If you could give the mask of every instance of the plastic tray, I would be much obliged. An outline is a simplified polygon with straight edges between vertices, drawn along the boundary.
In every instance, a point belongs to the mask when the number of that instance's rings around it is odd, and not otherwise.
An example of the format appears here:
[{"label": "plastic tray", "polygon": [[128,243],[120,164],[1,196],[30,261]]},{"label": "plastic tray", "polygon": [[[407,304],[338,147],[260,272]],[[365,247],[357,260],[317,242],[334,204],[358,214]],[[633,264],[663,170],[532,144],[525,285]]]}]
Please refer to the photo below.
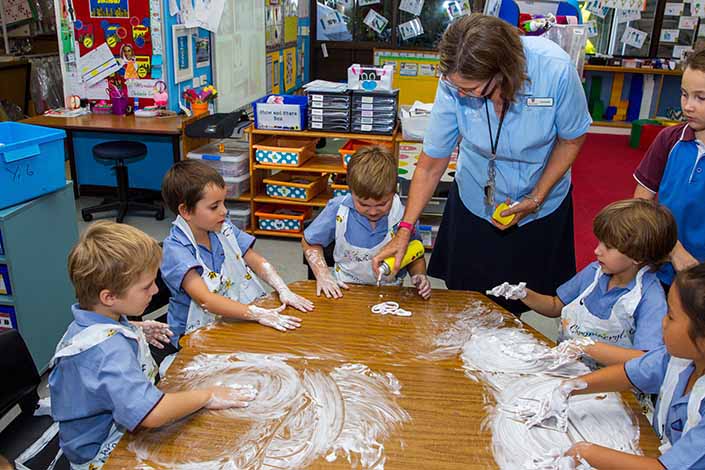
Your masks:
[{"label": "plastic tray", "polygon": [[347,168],[349,160],[355,152],[362,148],[372,146],[379,146],[387,148],[389,151],[393,151],[393,143],[382,141],[366,140],[350,139],[339,149],[339,153],[341,156],[342,162],[344,167]]},{"label": "plastic tray", "polygon": [[267,205],[259,208],[255,213],[259,229],[275,232],[296,233],[302,233],[304,226],[304,221],[311,217],[311,208],[304,206],[281,206]]},{"label": "plastic tray", "polygon": [[303,137],[294,137],[272,136],[257,144],[252,145],[255,150],[255,160],[262,165],[281,166],[299,167],[315,154],[315,149],[318,139],[314,139]]},{"label": "plastic tray", "polygon": [[250,177],[249,173],[247,173],[237,177],[224,177],[226,185],[226,197],[231,198],[239,198],[243,194],[249,191],[249,181]]},{"label": "plastic tray", "polygon": [[326,189],[328,176],[327,174],[318,175],[296,174],[281,172],[273,176],[264,179],[266,194],[270,197],[281,199],[290,200],[309,201]]}]

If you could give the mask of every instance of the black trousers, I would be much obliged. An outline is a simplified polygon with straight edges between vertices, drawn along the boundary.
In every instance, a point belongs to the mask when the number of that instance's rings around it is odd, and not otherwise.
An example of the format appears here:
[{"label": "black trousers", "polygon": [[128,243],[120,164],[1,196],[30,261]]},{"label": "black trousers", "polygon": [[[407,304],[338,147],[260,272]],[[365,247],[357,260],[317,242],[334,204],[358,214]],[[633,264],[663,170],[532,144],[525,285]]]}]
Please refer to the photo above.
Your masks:
[{"label": "black trousers", "polygon": [[[556,288],[576,274],[573,216],[572,189],[558,208],[551,214],[520,227],[516,226],[504,231],[498,229],[487,221],[471,213],[461,201],[457,184],[453,183],[448,198],[439,232],[431,257],[428,272],[430,276],[443,279],[449,289],[477,291],[482,293],[505,281],[510,283],[527,282],[527,287],[544,294],[555,295]],[[492,299],[515,315],[528,310],[523,303],[502,298]]]}]

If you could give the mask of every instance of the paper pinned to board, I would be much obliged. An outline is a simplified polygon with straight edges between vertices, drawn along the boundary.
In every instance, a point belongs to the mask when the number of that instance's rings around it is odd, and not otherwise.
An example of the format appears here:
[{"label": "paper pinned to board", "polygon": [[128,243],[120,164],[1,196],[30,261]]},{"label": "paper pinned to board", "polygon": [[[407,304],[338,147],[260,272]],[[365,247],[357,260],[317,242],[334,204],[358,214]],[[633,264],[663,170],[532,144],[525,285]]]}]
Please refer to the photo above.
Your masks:
[{"label": "paper pinned to board", "polygon": [[660,36],[660,42],[671,43],[678,42],[680,30],[678,29],[662,29]]},{"label": "paper pinned to board", "polygon": [[399,25],[399,32],[402,40],[407,40],[422,35],[424,31],[422,24],[419,18],[414,19]]},{"label": "paper pinned to board", "polygon": [[642,48],[649,33],[630,27],[626,27],[624,32],[622,36],[621,40],[624,44],[638,49]]},{"label": "paper pinned to board", "polygon": [[684,46],[676,45],[673,49],[672,57],[678,59],[683,59],[684,55],[694,50],[691,46]]},{"label": "paper pinned to board", "polygon": [[603,6],[601,0],[586,0],[584,8],[591,13],[599,17],[600,18],[604,19],[609,12],[609,7]]},{"label": "paper pinned to board", "polygon": [[598,33],[596,22],[593,20],[591,20],[586,23],[587,29],[587,34],[588,38],[595,37],[599,34]]},{"label": "paper pinned to board", "polygon": [[95,84],[122,68],[113,55],[106,43],[104,43],[94,49],[79,57],[78,62],[78,67],[81,81],[89,85]]},{"label": "paper pinned to board", "polygon": [[387,26],[389,22],[389,20],[380,14],[375,11],[374,9],[370,9],[363,22],[374,31],[379,34],[383,32]]},{"label": "paper pinned to board", "polygon": [[155,91],[155,84],[157,80],[151,79],[129,79],[131,80],[126,80],[126,84],[128,92],[128,96],[134,98],[153,98]]},{"label": "paper pinned to board", "polygon": [[399,10],[407,12],[412,14],[416,16],[420,16],[425,0],[401,0],[399,7]]},{"label": "paper pinned to board", "polygon": [[693,30],[697,27],[698,21],[698,16],[680,16],[679,21],[678,28],[684,30]]},{"label": "paper pinned to board", "polygon": [[631,21],[636,21],[641,19],[641,12],[638,10],[625,10],[620,9],[616,10],[617,18],[617,23],[623,23]]},{"label": "paper pinned to board", "polygon": [[684,4],[676,2],[667,2],[664,11],[664,15],[669,16],[679,16],[683,14]]}]

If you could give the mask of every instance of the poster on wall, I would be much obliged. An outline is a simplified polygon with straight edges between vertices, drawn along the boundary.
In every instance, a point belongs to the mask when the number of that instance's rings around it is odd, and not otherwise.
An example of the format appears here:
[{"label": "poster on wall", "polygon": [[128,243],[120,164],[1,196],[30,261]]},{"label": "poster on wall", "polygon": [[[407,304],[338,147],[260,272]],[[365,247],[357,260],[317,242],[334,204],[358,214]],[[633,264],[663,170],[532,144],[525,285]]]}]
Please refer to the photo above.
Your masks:
[{"label": "poster on wall", "polygon": [[210,63],[210,37],[200,37],[195,34],[193,39],[195,43],[196,63],[197,68],[208,66]]},{"label": "poster on wall", "polygon": [[89,0],[90,4],[90,16],[93,18],[129,18],[129,11],[128,0]]},{"label": "poster on wall", "polygon": [[193,64],[192,60],[193,52],[192,37],[190,33],[190,29],[181,24],[176,24],[172,26],[173,35],[173,39],[172,43],[173,47],[174,77],[174,82],[179,83],[193,78]]}]

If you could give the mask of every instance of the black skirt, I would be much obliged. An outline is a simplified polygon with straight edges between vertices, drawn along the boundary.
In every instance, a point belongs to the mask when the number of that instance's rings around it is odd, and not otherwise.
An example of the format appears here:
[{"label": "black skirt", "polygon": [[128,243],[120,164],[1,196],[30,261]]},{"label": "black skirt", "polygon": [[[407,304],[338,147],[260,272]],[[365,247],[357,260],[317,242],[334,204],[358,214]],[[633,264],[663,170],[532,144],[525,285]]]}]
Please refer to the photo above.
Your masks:
[{"label": "black skirt", "polygon": [[[518,226],[502,231],[486,220],[476,216],[467,209],[460,198],[458,187],[454,181],[450,191],[436,242],[430,260],[428,272],[430,276],[443,279],[448,289],[477,291],[482,293],[505,281],[511,283],[526,282],[528,287],[541,294],[555,295],[557,288],[576,274],[574,239],[572,188],[561,204],[553,213],[522,226]],[[529,309],[522,302],[493,297],[493,300],[514,314],[519,314]]]}]

